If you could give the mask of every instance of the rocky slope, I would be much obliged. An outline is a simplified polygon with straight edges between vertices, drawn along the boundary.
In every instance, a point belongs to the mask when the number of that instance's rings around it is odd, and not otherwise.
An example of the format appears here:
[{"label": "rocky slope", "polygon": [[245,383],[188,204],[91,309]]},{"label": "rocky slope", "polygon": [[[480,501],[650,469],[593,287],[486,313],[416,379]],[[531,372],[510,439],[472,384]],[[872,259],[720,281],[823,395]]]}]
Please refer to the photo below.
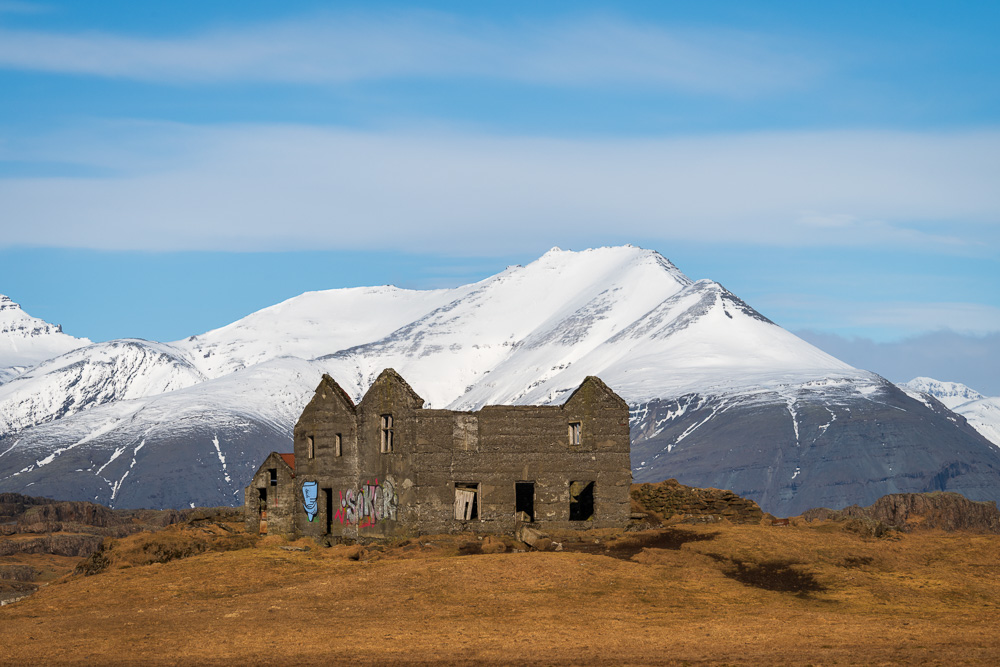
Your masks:
[{"label": "rocky slope", "polygon": [[715,281],[690,279],[656,252],[628,246],[575,252],[554,249],[528,266],[515,266],[475,284],[444,290],[416,291],[385,287],[311,292],[253,314],[224,328],[168,344],[131,340],[90,345],[47,361],[0,386],[0,490],[94,500],[116,507],[176,507],[240,503],[242,487],[269,450],[289,450],[291,427],[323,372],[330,373],[357,400],[384,367],[395,367],[431,406],[473,410],[490,403],[561,403],[586,375],[599,375],[632,406],[634,476],[638,482],[676,478],[684,484],[729,489],[758,501],[766,512],[788,515],[819,504],[840,507],[899,491],[959,490],[978,500],[1000,498],[1000,452],[943,406],[914,400],[875,374],[853,368],[778,327]]}]

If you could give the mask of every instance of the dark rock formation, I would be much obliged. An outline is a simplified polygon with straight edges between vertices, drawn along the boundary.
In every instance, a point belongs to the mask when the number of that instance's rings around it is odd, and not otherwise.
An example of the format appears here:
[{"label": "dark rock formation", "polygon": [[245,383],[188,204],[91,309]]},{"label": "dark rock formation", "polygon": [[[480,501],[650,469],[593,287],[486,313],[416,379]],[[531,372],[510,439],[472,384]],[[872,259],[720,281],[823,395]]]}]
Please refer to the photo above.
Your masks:
[{"label": "dark rock formation", "polygon": [[5,580],[25,582],[29,582],[33,581],[38,577],[39,571],[35,568],[29,565],[17,564],[8,564],[4,565],[0,565],[0,580]]},{"label": "dark rock formation", "polygon": [[967,531],[1000,534],[1000,511],[994,501],[982,502],[972,501],[957,493],[939,492],[923,494],[893,494],[884,496],[868,507],[854,505],[838,511],[820,508],[807,511],[802,516],[807,519],[858,520],[876,522],[906,532],[922,529],[938,529],[948,531],[963,530]]},{"label": "dark rock formation", "polygon": [[115,537],[121,537],[145,530],[153,530],[186,520],[197,510],[114,510],[99,504],[83,501],[60,501],[11,493],[1,493],[0,498],[0,534],[46,534],[62,532],[83,533]]},{"label": "dark rock formation", "polygon": [[663,519],[668,519],[675,515],[694,517],[709,517],[724,518],[734,523],[743,524],[748,523],[755,524],[760,522],[764,515],[757,503],[727,490],[694,488],[681,484],[674,478],[655,484],[648,483],[633,485],[631,491],[632,500],[643,510],[653,512]]},{"label": "dark rock formation", "polygon": [[96,535],[70,535],[61,534],[41,537],[24,539],[0,539],[0,556],[5,556],[22,553],[31,554],[43,553],[63,556],[86,557],[99,549],[103,541],[103,537]]}]

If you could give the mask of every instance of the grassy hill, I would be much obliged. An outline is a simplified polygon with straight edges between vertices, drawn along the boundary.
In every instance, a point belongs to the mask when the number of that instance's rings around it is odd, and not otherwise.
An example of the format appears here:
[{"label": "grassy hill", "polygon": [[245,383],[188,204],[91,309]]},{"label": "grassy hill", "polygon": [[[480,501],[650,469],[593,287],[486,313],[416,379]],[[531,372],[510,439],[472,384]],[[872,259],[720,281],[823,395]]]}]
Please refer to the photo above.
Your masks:
[{"label": "grassy hill", "polygon": [[1,664],[116,663],[171,664],[423,663],[616,664],[939,664],[1000,662],[1000,535],[928,530],[882,532],[873,538],[850,519],[797,519],[782,527],[721,521],[689,523],[679,513],[659,526],[636,532],[554,534],[562,552],[512,552],[509,538],[501,549],[500,541],[469,536],[428,536],[389,545],[319,547],[314,542],[250,537],[232,517],[202,518],[110,541],[79,570],[97,574],[66,576],[44,586],[34,595],[0,609],[4,643]]}]

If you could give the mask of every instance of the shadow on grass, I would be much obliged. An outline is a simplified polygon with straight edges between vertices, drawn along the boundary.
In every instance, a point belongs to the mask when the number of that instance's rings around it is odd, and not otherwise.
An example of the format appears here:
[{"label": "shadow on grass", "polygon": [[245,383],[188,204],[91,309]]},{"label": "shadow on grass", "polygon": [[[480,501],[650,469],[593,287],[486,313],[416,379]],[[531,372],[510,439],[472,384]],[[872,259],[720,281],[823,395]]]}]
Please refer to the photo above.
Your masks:
[{"label": "shadow on grass", "polygon": [[847,568],[858,568],[872,565],[874,561],[874,558],[870,556],[847,556],[842,559],[841,566]]},{"label": "shadow on grass", "polygon": [[719,532],[706,533],[676,528],[668,528],[655,531],[629,534],[612,541],[603,544],[590,542],[568,543],[564,544],[564,550],[577,553],[588,553],[613,557],[624,560],[629,560],[634,556],[646,549],[678,550],[686,543],[712,540],[720,534]]},{"label": "shadow on grass", "polygon": [[808,597],[810,593],[828,590],[811,573],[797,569],[798,561],[777,559],[758,562],[740,561],[717,555],[709,555],[717,561],[728,563],[721,571],[724,575],[745,585],[771,591],[795,593],[803,597]]}]

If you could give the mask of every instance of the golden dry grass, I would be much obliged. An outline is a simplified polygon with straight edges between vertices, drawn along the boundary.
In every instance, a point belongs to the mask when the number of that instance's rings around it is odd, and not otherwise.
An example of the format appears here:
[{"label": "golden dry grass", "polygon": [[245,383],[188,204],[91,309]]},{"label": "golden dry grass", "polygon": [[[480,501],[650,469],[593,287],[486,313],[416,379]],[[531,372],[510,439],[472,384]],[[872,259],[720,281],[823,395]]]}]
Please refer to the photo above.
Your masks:
[{"label": "golden dry grass", "polygon": [[[611,541],[619,557],[579,552],[534,553],[457,556],[462,538],[435,537],[359,556],[357,547],[320,548],[303,539],[293,544],[269,537],[253,548],[205,553],[161,564],[134,566],[122,559],[101,575],[61,579],[21,602],[0,609],[3,664],[298,664],[302,663],[739,664],[1000,664],[1000,536],[925,532],[874,541],[843,531],[839,524],[817,523],[780,528],[757,526],[665,526],[660,548],[644,549],[627,561],[624,556],[658,534],[630,535]],[[774,561],[822,590],[781,592],[747,585],[730,576],[741,562],[747,567]],[[281,549],[290,546],[312,546],[308,552]]]}]

